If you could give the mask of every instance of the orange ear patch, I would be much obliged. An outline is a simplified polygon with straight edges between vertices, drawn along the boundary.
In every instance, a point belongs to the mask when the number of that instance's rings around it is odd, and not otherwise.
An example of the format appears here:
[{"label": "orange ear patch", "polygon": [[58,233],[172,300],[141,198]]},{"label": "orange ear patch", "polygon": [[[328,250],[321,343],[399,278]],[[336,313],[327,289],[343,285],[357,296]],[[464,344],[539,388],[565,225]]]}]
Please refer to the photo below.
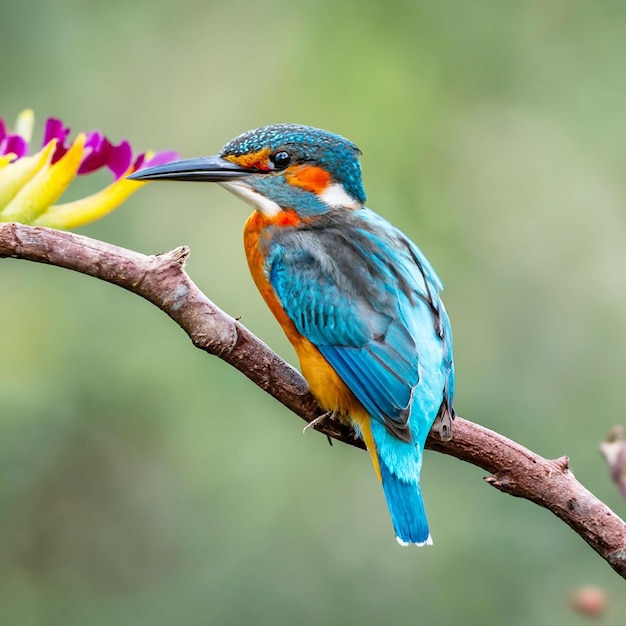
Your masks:
[{"label": "orange ear patch", "polygon": [[326,190],[331,181],[331,175],[322,168],[314,166],[300,165],[288,169],[285,176],[288,183],[301,188],[307,191],[319,194]]},{"label": "orange ear patch", "polygon": [[240,155],[228,155],[224,157],[227,160],[247,169],[253,169],[265,171],[269,171],[271,169],[269,164],[270,148],[265,148],[256,152]]}]

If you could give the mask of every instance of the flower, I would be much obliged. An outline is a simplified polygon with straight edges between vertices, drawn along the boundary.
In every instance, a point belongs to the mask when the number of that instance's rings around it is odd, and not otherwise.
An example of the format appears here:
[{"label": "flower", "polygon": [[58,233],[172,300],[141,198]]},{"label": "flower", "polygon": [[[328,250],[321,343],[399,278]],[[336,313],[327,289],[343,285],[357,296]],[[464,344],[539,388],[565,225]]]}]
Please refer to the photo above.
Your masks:
[{"label": "flower", "polygon": [[[116,145],[98,131],[79,134],[69,143],[70,130],[60,119],[50,118],[45,123],[42,149],[29,157],[28,150],[34,124],[34,116],[32,110],[26,110],[19,114],[13,133],[8,130],[4,121],[0,117],[0,222],[16,221],[28,224],[65,229],[77,227],[99,219],[115,209],[146,182],[126,181],[126,176],[140,169],[169,162],[178,158],[177,152],[171,151],[141,153],[134,158],[130,144],[126,139]],[[90,196],[71,202],[56,204],[75,177],[91,173],[104,167],[110,169],[114,180],[110,185]]]}]

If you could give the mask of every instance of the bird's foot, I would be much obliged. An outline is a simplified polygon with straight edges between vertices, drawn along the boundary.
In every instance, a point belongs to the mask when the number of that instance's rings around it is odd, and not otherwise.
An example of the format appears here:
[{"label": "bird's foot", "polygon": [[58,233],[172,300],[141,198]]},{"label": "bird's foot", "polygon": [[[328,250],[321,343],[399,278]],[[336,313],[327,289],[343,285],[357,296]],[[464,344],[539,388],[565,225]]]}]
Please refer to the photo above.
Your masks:
[{"label": "bird's foot", "polygon": [[452,436],[454,413],[446,407],[442,410],[441,410],[437,416],[432,426],[431,430],[437,433],[442,441],[451,441]]},{"label": "bird's foot", "polygon": [[303,434],[311,428],[315,428],[315,426],[319,424],[328,418],[333,418],[337,415],[335,411],[330,410],[326,412],[315,418],[310,422],[303,428]]}]

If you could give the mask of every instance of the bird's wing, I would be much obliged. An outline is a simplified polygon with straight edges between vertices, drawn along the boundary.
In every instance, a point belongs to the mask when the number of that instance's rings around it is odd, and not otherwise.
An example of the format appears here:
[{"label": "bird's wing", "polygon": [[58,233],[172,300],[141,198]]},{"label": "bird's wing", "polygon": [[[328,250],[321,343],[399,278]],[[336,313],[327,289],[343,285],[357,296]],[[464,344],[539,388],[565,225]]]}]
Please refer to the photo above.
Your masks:
[{"label": "bird's wing", "polygon": [[427,362],[441,361],[443,357],[438,291],[441,286],[429,265],[423,266],[412,244],[399,231],[368,210],[364,217],[375,216],[322,227],[279,232],[273,239],[267,258],[266,274],[285,311],[300,333],[315,345],[372,417],[384,423],[388,430],[401,439],[410,440],[412,435],[407,427],[413,395],[419,383],[418,363],[422,352],[428,352]]}]

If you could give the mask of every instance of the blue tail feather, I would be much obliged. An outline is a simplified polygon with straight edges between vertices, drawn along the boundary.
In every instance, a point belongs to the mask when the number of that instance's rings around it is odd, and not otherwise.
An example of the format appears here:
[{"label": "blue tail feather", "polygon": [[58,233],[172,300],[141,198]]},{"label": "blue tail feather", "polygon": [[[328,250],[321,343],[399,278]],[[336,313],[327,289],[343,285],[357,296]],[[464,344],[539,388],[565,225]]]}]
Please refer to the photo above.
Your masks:
[{"label": "blue tail feather", "polygon": [[391,472],[379,455],[379,462],[381,471],[382,485],[398,542],[402,545],[431,545],[432,541],[425,512],[420,486],[418,482],[407,482]]}]

